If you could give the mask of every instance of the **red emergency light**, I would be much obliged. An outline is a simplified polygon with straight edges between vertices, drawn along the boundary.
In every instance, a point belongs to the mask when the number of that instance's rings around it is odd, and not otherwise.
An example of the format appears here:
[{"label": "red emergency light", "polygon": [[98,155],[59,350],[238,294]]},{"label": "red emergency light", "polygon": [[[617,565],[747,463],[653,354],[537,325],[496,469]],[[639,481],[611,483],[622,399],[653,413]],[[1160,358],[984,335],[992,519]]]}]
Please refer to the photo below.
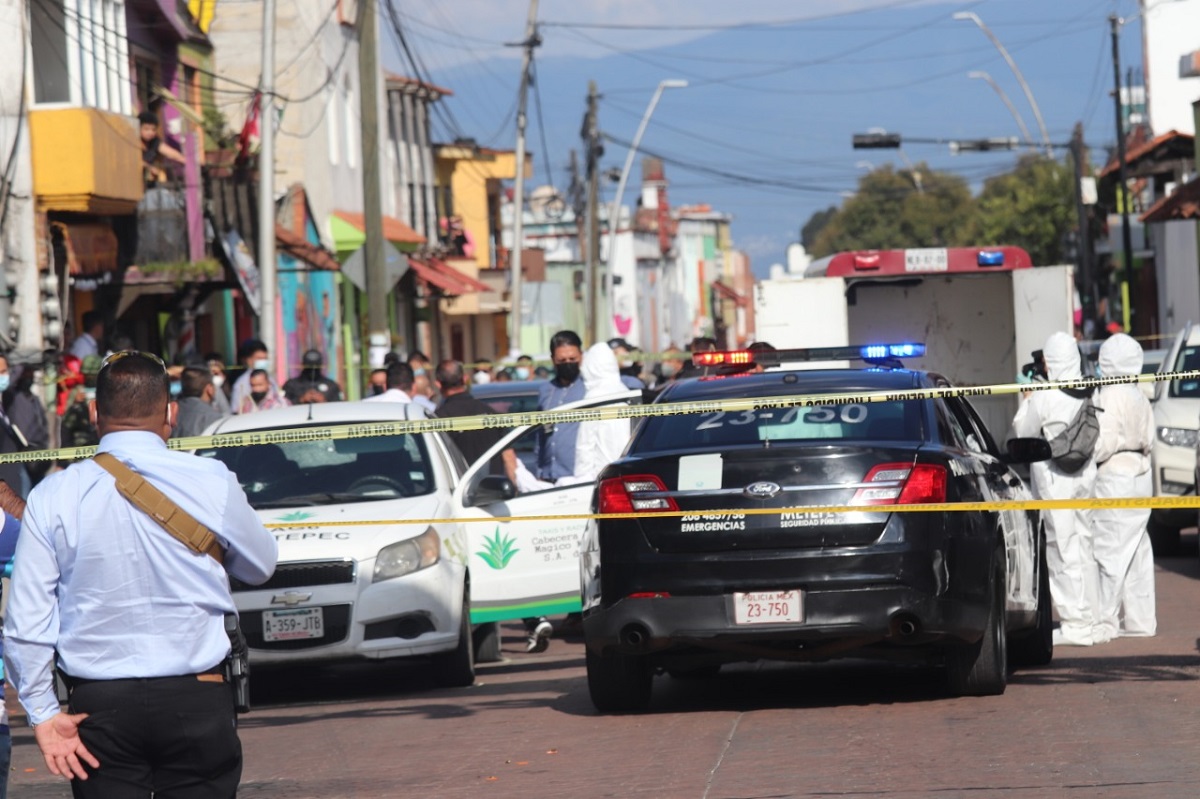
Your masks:
[{"label": "red emergency light", "polygon": [[693,353],[692,358],[695,365],[700,366],[745,365],[754,363],[754,353],[747,350],[739,350],[735,351],[710,351]]}]

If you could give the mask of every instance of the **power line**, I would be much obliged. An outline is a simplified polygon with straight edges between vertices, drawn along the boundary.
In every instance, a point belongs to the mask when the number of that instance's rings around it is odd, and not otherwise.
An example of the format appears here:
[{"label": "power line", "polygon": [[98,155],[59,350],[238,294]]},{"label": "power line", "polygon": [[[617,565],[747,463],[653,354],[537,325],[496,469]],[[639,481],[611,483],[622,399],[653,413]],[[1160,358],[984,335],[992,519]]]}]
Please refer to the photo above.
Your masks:
[{"label": "power line", "polygon": [[690,30],[713,31],[748,30],[763,28],[783,27],[844,17],[870,12],[902,7],[916,4],[923,0],[894,0],[883,5],[826,14],[758,22],[718,24],[681,24],[597,23],[562,21],[549,21],[540,23],[546,27],[609,29],[624,30]]}]

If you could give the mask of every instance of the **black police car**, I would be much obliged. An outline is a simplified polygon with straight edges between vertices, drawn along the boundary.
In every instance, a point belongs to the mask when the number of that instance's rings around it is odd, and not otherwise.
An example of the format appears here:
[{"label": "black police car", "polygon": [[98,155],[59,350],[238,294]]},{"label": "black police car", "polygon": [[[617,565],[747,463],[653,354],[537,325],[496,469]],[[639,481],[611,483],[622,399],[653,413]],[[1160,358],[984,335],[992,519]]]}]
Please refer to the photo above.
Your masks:
[{"label": "black police car", "polygon": [[[1049,458],[1049,446],[1041,439],[1013,439],[1003,454],[969,403],[956,397],[779,407],[646,418],[636,428],[626,455],[600,474],[593,505],[601,513],[634,513],[637,517],[592,521],[580,553],[588,686],[594,705],[601,711],[639,710],[648,704],[656,671],[680,677],[715,673],[723,663],[764,659],[813,661],[845,656],[929,659],[944,664],[950,692],[962,695],[1002,694],[1009,665],[1047,664],[1052,656],[1052,623],[1044,535],[1037,512],[897,512],[897,505],[1030,499],[1028,490],[1009,464]],[[947,379],[932,373],[877,367],[860,369],[779,370],[686,380],[668,386],[658,403],[819,394],[857,395],[949,386]],[[770,352],[771,359],[848,357],[845,351]],[[746,353],[707,353],[709,363],[749,363]],[[862,506],[860,512],[805,512],[804,506]]]}]

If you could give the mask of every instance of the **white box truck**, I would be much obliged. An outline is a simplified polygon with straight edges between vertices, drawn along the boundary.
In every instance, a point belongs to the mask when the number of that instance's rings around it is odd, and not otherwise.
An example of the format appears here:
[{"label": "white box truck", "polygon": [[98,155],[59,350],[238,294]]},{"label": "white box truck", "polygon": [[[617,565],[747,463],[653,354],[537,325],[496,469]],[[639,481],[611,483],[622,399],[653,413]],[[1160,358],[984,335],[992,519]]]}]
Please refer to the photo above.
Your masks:
[{"label": "white box truck", "polygon": [[[759,282],[755,287],[756,339],[782,349],[878,343],[925,342],[925,356],[905,362],[906,367],[938,372],[960,387],[1013,383],[1053,331],[1072,331],[1075,296],[1072,266],[1033,267],[1028,253],[1018,247],[969,247],[844,252],[812,262],[802,274]],[[1017,406],[1018,395],[971,398],[998,443],[1006,439]]]}]

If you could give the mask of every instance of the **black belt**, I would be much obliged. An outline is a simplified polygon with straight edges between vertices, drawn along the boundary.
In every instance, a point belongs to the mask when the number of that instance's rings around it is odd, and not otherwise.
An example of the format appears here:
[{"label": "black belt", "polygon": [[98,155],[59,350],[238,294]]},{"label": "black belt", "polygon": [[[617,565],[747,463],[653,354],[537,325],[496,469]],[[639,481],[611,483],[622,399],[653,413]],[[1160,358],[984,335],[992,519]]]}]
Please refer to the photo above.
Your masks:
[{"label": "black belt", "polygon": [[69,690],[74,690],[81,686],[98,683],[108,683],[135,680],[160,680],[189,678],[207,682],[225,682],[225,677],[227,661],[223,661],[208,669],[191,674],[162,676],[158,677],[132,677],[101,679],[94,679],[73,677],[61,669],[56,670]]}]

